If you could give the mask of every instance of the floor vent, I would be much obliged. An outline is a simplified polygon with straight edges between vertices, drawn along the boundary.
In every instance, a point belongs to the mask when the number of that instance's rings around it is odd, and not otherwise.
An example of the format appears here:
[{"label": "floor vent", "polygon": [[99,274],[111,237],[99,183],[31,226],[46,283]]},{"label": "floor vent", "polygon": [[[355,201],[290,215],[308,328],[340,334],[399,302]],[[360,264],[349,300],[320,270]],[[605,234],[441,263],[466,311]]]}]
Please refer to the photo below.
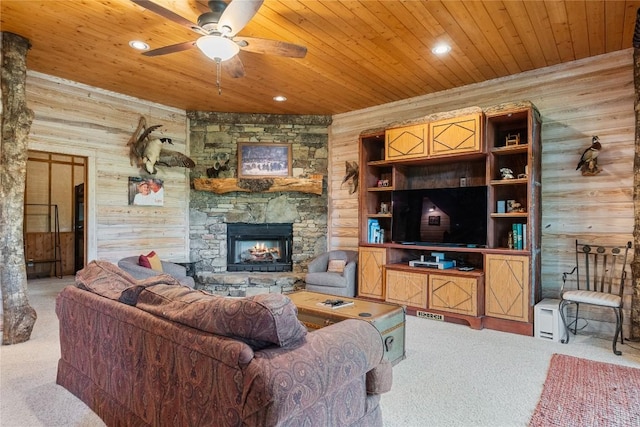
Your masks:
[{"label": "floor vent", "polygon": [[416,313],[417,317],[433,320],[444,321],[444,316],[440,314],[432,313],[418,310]]}]

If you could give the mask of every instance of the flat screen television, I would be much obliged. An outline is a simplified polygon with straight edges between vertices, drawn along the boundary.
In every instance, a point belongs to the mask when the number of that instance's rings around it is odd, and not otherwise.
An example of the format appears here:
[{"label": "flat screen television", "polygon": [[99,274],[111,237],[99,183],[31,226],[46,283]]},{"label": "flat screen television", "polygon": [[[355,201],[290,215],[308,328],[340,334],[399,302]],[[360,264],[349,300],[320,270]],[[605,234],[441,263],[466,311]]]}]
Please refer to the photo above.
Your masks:
[{"label": "flat screen television", "polygon": [[393,208],[392,240],[397,243],[407,244],[443,246],[484,246],[487,242],[487,187],[483,186],[469,187],[408,190],[393,191]]}]

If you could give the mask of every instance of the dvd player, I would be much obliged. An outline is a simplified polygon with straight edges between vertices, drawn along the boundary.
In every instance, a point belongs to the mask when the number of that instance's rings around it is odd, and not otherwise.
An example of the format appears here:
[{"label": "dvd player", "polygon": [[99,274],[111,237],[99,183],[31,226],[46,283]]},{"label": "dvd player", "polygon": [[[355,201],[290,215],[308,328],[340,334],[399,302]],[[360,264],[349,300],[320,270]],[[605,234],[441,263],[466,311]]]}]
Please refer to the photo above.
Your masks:
[{"label": "dvd player", "polygon": [[432,261],[411,260],[413,261],[409,261],[409,266],[414,267],[430,268],[439,269],[448,269],[456,267],[456,261],[452,260]]}]

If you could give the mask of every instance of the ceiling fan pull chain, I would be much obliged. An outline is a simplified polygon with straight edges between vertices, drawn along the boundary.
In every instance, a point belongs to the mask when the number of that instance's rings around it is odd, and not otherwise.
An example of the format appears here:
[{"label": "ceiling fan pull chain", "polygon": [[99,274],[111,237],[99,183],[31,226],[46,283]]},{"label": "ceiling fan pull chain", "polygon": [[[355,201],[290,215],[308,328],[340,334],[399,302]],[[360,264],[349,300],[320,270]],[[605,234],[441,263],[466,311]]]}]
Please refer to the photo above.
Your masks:
[{"label": "ceiling fan pull chain", "polygon": [[221,70],[221,60],[218,58],[216,58],[216,83],[218,90],[220,96],[221,94],[221,84],[220,80]]}]

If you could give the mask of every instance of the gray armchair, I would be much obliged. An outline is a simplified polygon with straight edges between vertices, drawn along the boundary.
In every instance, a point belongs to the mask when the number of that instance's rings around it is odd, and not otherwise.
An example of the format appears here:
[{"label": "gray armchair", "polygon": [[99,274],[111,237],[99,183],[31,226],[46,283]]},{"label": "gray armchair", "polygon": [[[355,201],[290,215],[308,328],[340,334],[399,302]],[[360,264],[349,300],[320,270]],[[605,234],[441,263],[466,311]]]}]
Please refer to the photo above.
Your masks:
[{"label": "gray armchair", "polygon": [[168,274],[175,278],[182,284],[191,288],[194,288],[195,284],[193,277],[187,276],[185,267],[181,265],[166,261],[161,261],[163,271],[161,272],[142,266],[138,264],[139,256],[130,256],[122,259],[118,261],[118,267],[137,279],[144,279],[164,273],[164,274]]},{"label": "gray armchair", "polygon": [[[314,259],[308,265],[308,272],[305,277],[306,289],[310,291],[324,293],[339,296],[354,297],[356,293],[357,277],[357,265],[358,255],[357,251],[336,250],[326,252]],[[327,271],[332,260],[343,260],[345,264],[342,272],[337,272]]]}]

